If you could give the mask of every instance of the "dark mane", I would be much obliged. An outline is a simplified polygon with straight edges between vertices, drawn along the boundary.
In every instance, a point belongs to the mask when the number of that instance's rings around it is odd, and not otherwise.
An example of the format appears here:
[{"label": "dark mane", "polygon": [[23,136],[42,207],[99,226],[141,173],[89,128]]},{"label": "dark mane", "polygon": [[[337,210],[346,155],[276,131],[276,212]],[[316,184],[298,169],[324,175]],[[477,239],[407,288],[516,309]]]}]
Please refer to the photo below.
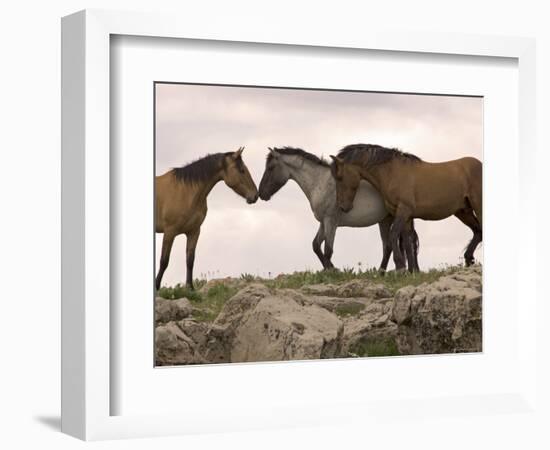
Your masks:
[{"label": "dark mane", "polygon": [[[315,163],[326,167],[330,167],[329,162],[311,153],[304,151],[303,149],[286,146],[281,148],[272,149],[283,155],[297,155],[303,157],[303,158]],[[273,156],[271,151],[267,156],[268,162]]]},{"label": "dark mane", "polygon": [[397,158],[410,162],[418,162],[422,161],[420,158],[412,154],[403,152],[396,148],[387,148],[379,145],[371,144],[353,144],[345,147],[338,152],[338,156],[347,162],[358,162],[366,165],[370,167],[376,165],[384,163]]},{"label": "dark mane", "polygon": [[232,152],[209,154],[182,167],[177,168],[173,168],[173,174],[178,181],[190,183],[195,182],[200,182],[208,180],[215,173],[221,169],[223,165],[224,157],[231,154]]}]

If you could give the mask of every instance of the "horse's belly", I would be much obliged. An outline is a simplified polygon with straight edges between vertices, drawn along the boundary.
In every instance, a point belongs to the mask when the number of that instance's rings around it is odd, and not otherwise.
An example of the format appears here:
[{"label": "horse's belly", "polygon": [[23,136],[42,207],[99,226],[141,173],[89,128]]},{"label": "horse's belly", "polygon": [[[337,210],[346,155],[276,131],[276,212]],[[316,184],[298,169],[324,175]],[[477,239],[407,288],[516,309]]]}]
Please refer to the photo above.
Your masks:
[{"label": "horse's belly", "polygon": [[202,225],[206,216],[206,210],[201,210],[187,211],[183,213],[173,210],[161,211],[160,220],[157,220],[156,227],[156,233],[163,233],[168,231],[177,235],[182,234],[186,234],[194,231]]},{"label": "horse's belly", "polygon": [[388,213],[381,197],[376,190],[369,185],[367,186],[360,185],[360,188],[354,200],[353,207],[348,213],[342,213],[339,223],[341,226],[360,227],[366,227],[378,223],[386,217]]},{"label": "horse's belly", "polygon": [[445,219],[453,215],[458,211],[466,207],[464,200],[460,197],[450,198],[446,198],[443,196],[434,196],[437,198],[431,198],[427,201],[417,203],[414,216],[424,220],[436,221]]}]

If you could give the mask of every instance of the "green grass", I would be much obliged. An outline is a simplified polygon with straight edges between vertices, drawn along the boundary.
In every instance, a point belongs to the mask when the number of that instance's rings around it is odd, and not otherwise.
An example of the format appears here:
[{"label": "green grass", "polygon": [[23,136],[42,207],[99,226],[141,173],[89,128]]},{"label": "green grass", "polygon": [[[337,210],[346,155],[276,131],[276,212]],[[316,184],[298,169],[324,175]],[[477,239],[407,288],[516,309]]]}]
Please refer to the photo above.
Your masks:
[{"label": "green grass", "polygon": [[[178,284],[173,287],[162,287],[158,292],[158,296],[169,299],[176,299],[185,297],[192,302],[195,308],[192,315],[197,321],[213,321],[218,315],[226,301],[234,295],[239,290],[235,287],[226,285],[224,282],[211,287],[206,293],[200,293],[196,290],[191,290],[185,286]],[[194,287],[198,289],[206,283],[203,281],[196,281]]]},{"label": "green grass", "polygon": [[296,289],[309,285],[318,284],[337,284],[358,279],[371,281],[375,283],[382,283],[393,293],[404,286],[411,285],[416,286],[425,282],[429,283],[437,280],[442,276],[451,274],[463,268],[462,266],[451,266],[441,269],[432,269],[426,272],[421,272],[412,274],[408,272],[396,272],[392,271],[382,275],[376,269],[362,270],[349,269],[320,271],[315,272],[311,271],[295,272],[293,274],[283,275],[271,280],[260,280],[270,288],[279,289],[285,288]]},{"label": "green grass", "polygon": [[260,278],[252,274],[248,273],[244,273],[240,275],[240,279],[246,282],[253,282],[261,280]]},{"label": "green grass", "polygon": [[203,297],[201,302],[196,305],[197,307],[194,314],[194,318],[199,321],[214,321],[222,309],[226,301],[236,294],[238,288],[234,286],[229,286],[223,282],[210,288]]},{"label": "green grass", "polygon": [[367,357],[396,356],[400,355],[394,340],[390,338],[373,338],[365,341],[361,341],[350,348],[350,352],[358,357]]},{"label": "green grass", "polygon": [[[161,287],[156,294],[160,297],[168,299],[177,299],[185,297],[186,298],[193,302],[200,302],[202,298],[201,294],[196,290],[192,290],[186,286],[179,283],[172,287]],[[197,280],[194,284],[195,284],[195,289],[199,289],[206,282]]]}]

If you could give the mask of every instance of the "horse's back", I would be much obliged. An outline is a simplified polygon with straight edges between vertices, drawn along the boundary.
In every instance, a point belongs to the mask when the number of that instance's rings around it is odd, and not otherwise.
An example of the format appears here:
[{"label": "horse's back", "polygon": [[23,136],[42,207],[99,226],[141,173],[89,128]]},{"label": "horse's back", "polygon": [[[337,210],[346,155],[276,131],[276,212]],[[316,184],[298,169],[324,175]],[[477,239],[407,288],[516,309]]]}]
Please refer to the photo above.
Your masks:
[{"label": "horse's back", "polygon": [[462,185],[469,184],[476,178],[481,177],[482,169],[482,163],[476,157],[464,157],[459,159],[435,163],[427,162],[422,162],[418,167],[417,175],[424,179],[436,184],[439,183],[449,185],[455,183]]}]

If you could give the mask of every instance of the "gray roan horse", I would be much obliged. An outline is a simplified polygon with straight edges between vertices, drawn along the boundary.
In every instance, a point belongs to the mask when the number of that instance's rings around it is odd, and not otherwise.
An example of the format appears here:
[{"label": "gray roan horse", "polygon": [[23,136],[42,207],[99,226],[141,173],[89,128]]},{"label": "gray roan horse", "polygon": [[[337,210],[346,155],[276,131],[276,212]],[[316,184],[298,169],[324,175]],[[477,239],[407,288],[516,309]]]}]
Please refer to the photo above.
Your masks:
[{"label": "gray roan horse", "polygon": [[[338,208],[336,198],[336,182],[331,174],[330,164],[326,161],[301,149],[289,147],[269,148],[270,152],[267,157],[265,170],[259,186],[259,195],[261,199],[267,201],[291,179],[297,183],[307,197],[314,215],[320,224],[318,231],[312,243],[314,251],[325,269],[335,268],[331,261],[336,230],[338,226],[357,227],[367,227],[378,223],[383,246],[383,256],[380,268],[381,273],[385,271],[393,248],[389,240],[390,230],[393,218],[387,211],[382,198],[376,189],[369,183],[365,181],[361,183],[354,203],[355,207],[348,213],[344,213]],[[411,228],[406,233],[412,237],[413,265],[409,270],[418,270],[417,256],[418,244],[418,238],[411,221]],[[324,253],[320,247],[324,240]],[[405,250],[409,249],[409,245],[405,245]]]}]

